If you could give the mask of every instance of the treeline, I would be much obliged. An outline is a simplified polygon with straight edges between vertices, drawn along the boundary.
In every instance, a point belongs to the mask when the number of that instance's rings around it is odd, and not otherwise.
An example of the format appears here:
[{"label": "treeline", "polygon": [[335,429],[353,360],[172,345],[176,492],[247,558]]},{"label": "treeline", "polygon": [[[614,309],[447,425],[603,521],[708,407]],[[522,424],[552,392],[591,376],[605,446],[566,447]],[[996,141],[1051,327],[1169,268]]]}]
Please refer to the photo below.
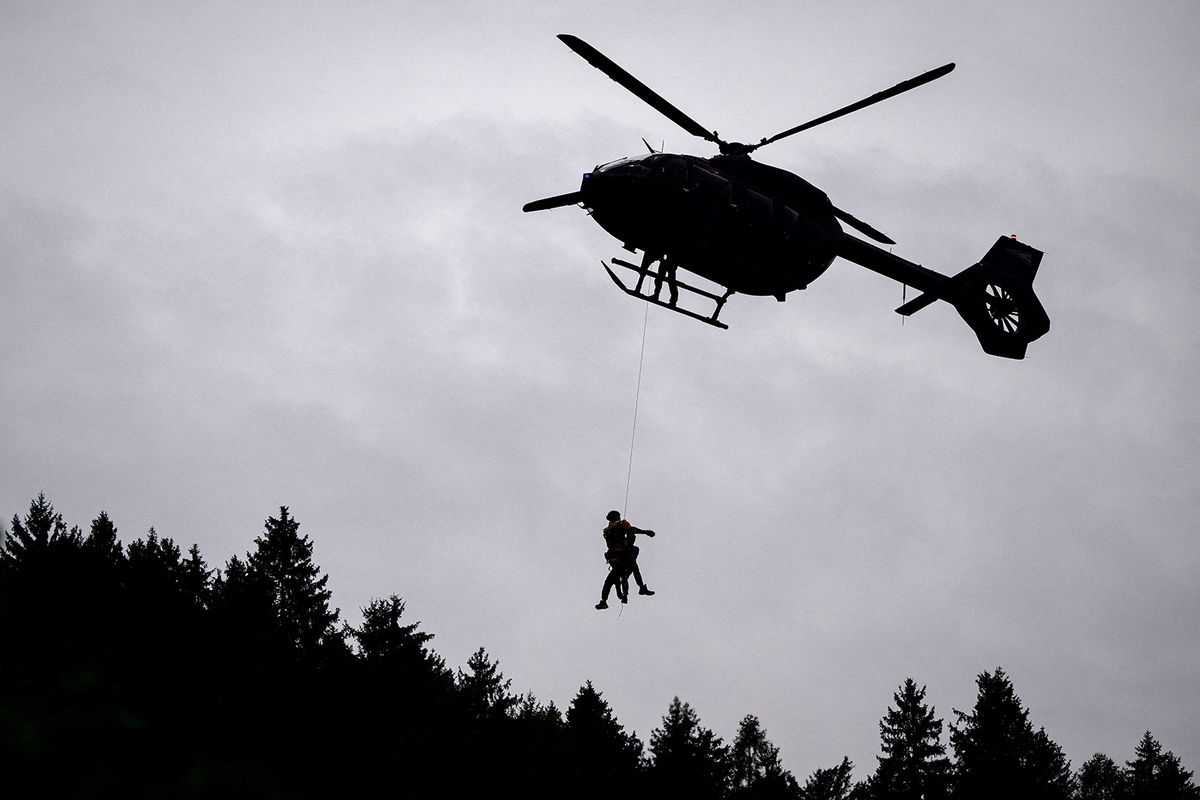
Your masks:
[{"label": "treeline", "polygon": [[872,775],[856,784],[850,759],[797,781],[754,716],[745,716],[730,744],[703,725],[690,705],[675,698],[646,745],[622,727],[599,689],[586,681],[565,709],[517,693],[482,647],[455,671],[429,647],[432,636],[404,618],[405,604],[397,595],[371,601],[358,628],[342,621],[313,557],[312,545],[286,507],[270,518],[246,557],[232,557],[220,571],[208,566],[195,544],[187,551],[153,531],[123,547],[111,519],[103,511],[85,531],[67,525],[41,494],[22,518],[14,514],[0,556],[0,782],[17,797],[170,797],[467,796],[580,797],[797,798],[801,800],[924,800],[998,797],[1126,800],[1200,798],[1189,772],[1147,732],[1124,764],[1098,753],[1074,772],[1059,746],[1033,724],[1003,669],[979,674],[977,704],[945,727],[914,680],[904,680],[880,723],[881,753]]}]

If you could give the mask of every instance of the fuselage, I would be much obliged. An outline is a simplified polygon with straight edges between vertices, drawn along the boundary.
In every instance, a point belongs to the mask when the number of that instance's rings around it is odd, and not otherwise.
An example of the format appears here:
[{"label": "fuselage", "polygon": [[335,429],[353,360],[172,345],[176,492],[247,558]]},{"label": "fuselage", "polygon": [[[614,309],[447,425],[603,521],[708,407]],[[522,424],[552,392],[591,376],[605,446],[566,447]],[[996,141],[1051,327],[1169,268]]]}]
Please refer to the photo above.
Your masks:
[{"label": "fuselage", "polygon": [[741,294],[780,296],[805,287],[828,268],[844,235],[825,193],[790,172],[753,161],[749,157],[721,155],[710,158],[664,153],[653,153],[603,164],[584,176],[581,188],[582,204],[590,210],[597,223],[627,247],[640,249],[656,257],[666,255],[677,265]]}]

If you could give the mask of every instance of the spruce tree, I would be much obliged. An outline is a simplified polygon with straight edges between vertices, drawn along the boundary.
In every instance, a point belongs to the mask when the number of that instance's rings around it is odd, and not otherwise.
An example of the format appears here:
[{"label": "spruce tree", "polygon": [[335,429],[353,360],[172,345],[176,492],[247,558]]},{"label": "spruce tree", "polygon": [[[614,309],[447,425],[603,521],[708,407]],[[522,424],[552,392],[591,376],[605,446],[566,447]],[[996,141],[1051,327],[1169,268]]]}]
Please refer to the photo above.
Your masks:
[{"label": "spruce tree", "polygon": [[105,563],[114,564],[118,563],[123,555],[122,547],[117,538],[117,529],[105,511],[101,511],[91,524],[89,533],[84,542],[84,547]]},{"label": "spruce tree", "polygon": [[848,757],[844,757],[842,761],[837,767],[815,770],[800,790],[800,800],[847,800],[851,791],[853,764]]},{"label": "spruce tree", "polygon": [[960,798],[995,796],[1023,797],[1032,800],[1067,800],[1074,790],[1069,765],[1060,748],[1045,735],[1044,730],[1034,732],[1028,718],[1029,712],[1022,704],[1005,672],[998,667],[994,673],[984,672],[977,677],[978,693],[976,704],[970,715],[956,710],[957,724],[951,726],[951,740],[957,759],[954,779],[956,796]]},{"label": "spruce tree", "polygon": [[202,557],[197,544],[193,543],[188,552],[188,556],[180,565],[180,584],[185,596],[196,609],[204,609],[210,606],[213,587],[213,572]]},{"label": "spruce tree", "polygon": [[490,717],[494,718],[507,717],[516,705],[519,699],[508,692],[512,680],[505,679],[499,668],[499,663],[490,659],[484,648],[480,647],[468,660],[466,672],[458,670],[456,684],[470,711],[478,718]]},{"label": "spruce tree", "polygon": [[1135,759],[1127,763],[1125,773],[1127,796],[1131,800],[1194,800],[1200,797],[1200,790],[1191,779],[1193,773],[1183,768],[1179,758],[1169,751],[1164,752],[1161,745],[1147,730],[1135,751]]},{"label": "spruce tree", "polygon": [[269,616],[274,622],[273,596],[265,578],[252,573],[244,560],[235,555],[228,561],[223,572],[218,570],[213,580],[213,598],[215,606],[227,622],[259,620]]},{"label": "spruce tree", "polygon": [[53,545],[82,538],[77,529],[68,530],[61,516],[54,509],[43,493],[39,493],[31,503],[23,522],[15,513],[12,519],[12,529],[5,537],[4,547],[0,551],[0,568],[13,572],[25,569],[36,569]]},{"label": "spruce tree", "polygon": [[589,680],[579,690],[567,708],[565,733],[568,744],[569,779],[572,793],[590,796],[602,794],[601,787],[628,786],[638,773],[642,754],[642,744],[636,736],[625,732],[608,703]]},{"label": "spruce tree", "polygon": [[424,664],[429,656],[426,645],[435,635],[417,631],[420,622],[400,626],[400,619],[405,609],[405,602],[397,595],[393,594],[384,599],[373,598],[362,611],[363,621],[360,627],[353,633],[353,637],[358,641],[361,655],[369,662],[399,664]]},{"label": "spruce tree", "polygon": [[779,755],[779,749],[768,740],[757,717],[748,714],[740,723],[731,751],[731,768],[732,798],[791,798],[797,796],[798,786],[792,774],[783,768]]},{"label": "spruce tree", "polygon": [[180,549],[170,537],[160,538],[152,526],[145,538],[136,540],[129,545],[127,558],[132,582],[141,590],[159,592],[175,591],[179,589],[183,570]]},{"label": "spruce tree", "polygon": [[1096,753],[1080,767],[1076,779],[1078,800],[1123,800],[1126,796],[1125,777],[1121,769],[1111,758],[1101,753]]},{"label": "spruce tree", "polygon": [[883,800],[933,800],[946,797],[948,790],[949,763],[941,742],[942,720],[935,718],[933,709],[924,705],[926,687],[919,688],[909,677],[893,696],[895,707],[889,708],[880,723],[881,747],[884,755],[878,758],[878,767],[871,781],[873,797]]},{"label": "spruce tree", "polygon": [[673,796],[696,798],[720,798],[726,793],[731,777],[729,748],[710,730],[701,725],[698,716],[691,706],[674,697],[660,727],[651,732],[650,747],[653,757],[650,773],[654,785],[663,793]]},{"label": "spruce tree", "polygon": [[247,565],[249,573],[264,580],[271,594],[272,605],[283,634],[294,646],[301,655],[313,656],[325,645],[340,645],[340,638],[335,625],[339,616],[339,610],[328,608],[332,592],[326,588],[329,575],[321,575],[318,566],[312,562],[313,543],[309,538],[299,534],[299,522],[290,515],[287,506],[282,506],[278,518],[270,517],[266,520],[264,535],[255,539],[256,550],[248,555]]}]

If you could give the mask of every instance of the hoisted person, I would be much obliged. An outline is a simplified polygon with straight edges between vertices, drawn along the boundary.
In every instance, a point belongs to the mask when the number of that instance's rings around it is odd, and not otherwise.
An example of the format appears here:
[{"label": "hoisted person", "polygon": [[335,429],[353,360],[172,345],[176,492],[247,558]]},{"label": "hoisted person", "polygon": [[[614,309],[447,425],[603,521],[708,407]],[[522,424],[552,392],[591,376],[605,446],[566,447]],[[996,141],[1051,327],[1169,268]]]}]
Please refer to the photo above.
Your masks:
[{"label": "hoisted person", "polygon": [[628,578],[632,574],[636,583],[639,587],[639,594],[648,596],[655,594],[644,582],[637,564],[637,557],[640,550],[635,543],[637,534],[655,537],[655,531],[635,528],[627,520],[623,520],[619,512],[614,510],[608,513],[606,517],[608,524],[603,531],[606,546],[605,559],[609,566],[610,571],[603,585],[601,601],[595,606],[599,611],[608,607],[607,598],[611,590],[616,587],[618,597],[624,604],[628,599]]}]

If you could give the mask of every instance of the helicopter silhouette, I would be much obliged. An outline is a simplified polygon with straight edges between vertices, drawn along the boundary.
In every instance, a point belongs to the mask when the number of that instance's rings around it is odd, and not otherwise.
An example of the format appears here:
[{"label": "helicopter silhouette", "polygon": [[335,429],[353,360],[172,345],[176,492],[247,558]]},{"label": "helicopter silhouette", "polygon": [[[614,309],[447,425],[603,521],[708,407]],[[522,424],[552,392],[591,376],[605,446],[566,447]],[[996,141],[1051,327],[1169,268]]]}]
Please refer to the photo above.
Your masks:
[{"label": "helicopter silhouette", "polygon": [[[949,63],[832,112],[751,144],[726,141],[688,116],[579,37],[561,33],[558,38],[592,65],[689,133],[717,145],[719,154],[709,157],[657,152],[647,144],[648,153],[599,165],[583,175],[580,190],[527,203],[524,212],[580,205],[630,253],[643,252],[640,265],[614,258],[612,263],[639,276],[633,288],[625,284],[605,261],[600,263],[624,293],[720,328],[729,327],[717,318],[729,298],[736,293],[785,299],[788,293],[805,288],[840,257],[916,289],[921,293],[895,310],[907,317],[939,300],[949,302],[976,334],[985,353],[1016,359],[1024,358],[1027,345],[1049,331],[1049,319],[1031,286],[1044,253],[1010,236],[1001,236],[980,261],[951,276],[906,260],[842,230],[840,222],[882,245],[896,244],[890,237],[832,204],[825,192],[791,172],[752,160],[750,154],[764,146],[910,90],[948,74],[956,65]],[[680,290],[715,303],[712,314],[701,314],[678,304]],[[676,269],[694,273],[726,290],[720,294],[679,281]],[[653,289],[642,289],[652,277]],[[670,299],[660,297],[665,285]]]}]

